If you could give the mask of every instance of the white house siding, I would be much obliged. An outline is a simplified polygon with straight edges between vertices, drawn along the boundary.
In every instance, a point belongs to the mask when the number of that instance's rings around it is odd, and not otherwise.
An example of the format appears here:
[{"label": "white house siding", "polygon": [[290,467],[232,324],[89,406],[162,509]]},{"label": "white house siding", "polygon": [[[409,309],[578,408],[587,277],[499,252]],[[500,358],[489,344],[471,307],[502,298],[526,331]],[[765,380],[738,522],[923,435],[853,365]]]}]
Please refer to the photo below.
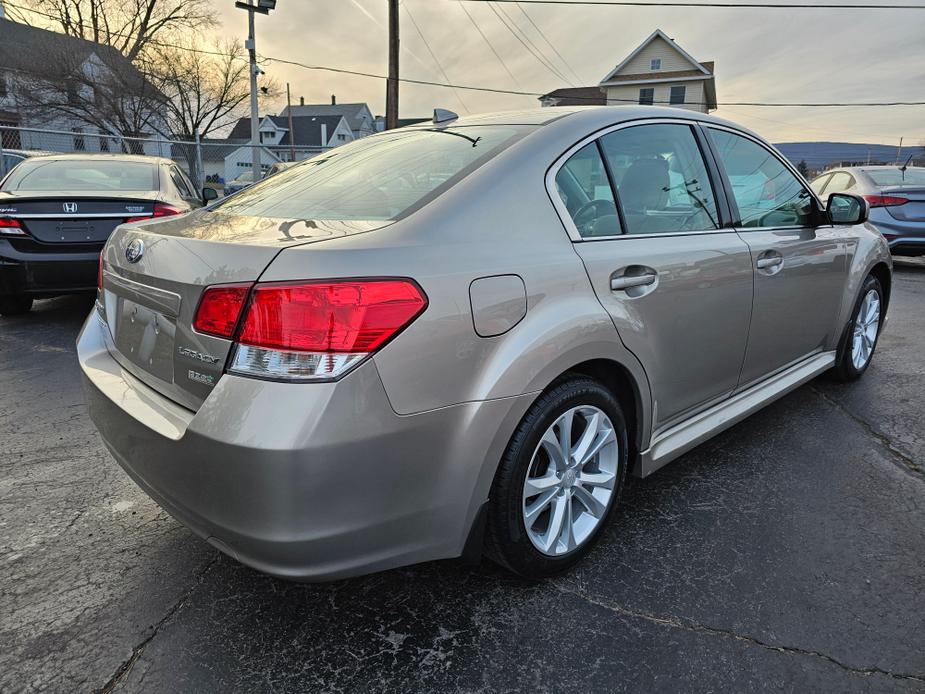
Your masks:
[{"label": "white house siding", "polygon": [[697,66],[689,62],[676,48],[659,36],[657,36],[645,48],[623,67],[620,74],[646,73],[651,71],[651,60],[658,58],[662,60],[660,72],[664,72],[697,69]]},{"label": "white house siding", "polygon": [[706,113],[707,109],[705,105],[704,80],[691,80],[656,84],[647,84],[639,83],[605,87],[608,101],[608,105],[629,105],[638,104],[640,89],[645,88],[654,88],[654,106],[667,106],[670,98],[671,86],[686,86],[685,105],[675,107]]},{"label": "white house siding", "polygon": [[[224,178],[226,182],[232,181],[243,173],[250,171],[253,167],[252,163],[253,157],[253,148],[248,146],[243,146],[226,157],[224,169],[225,173]],[[279,160],[272,152],[265,148],[261,148],[260,161],[262,170],[264,175],[271,165]]]}]

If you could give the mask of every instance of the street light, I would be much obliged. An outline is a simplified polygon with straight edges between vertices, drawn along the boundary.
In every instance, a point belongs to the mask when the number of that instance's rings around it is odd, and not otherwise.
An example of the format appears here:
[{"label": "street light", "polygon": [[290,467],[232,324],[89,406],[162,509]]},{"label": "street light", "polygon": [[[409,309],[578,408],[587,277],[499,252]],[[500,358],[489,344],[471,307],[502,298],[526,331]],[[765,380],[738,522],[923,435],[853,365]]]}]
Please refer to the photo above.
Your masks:
[{"label": "street light", "polygon": [[248,21],[249,33],[245,46],[249,52],[250,64],[251,133],[253,178],[255,183],[261,176],[259,137],[259,113],[257,89],[257,74],[263,74],[256,61],[255,24],[254,17],[256,12],[265,15],[276,8],[277,0],[257,0],[256,5],[250,0],[239,0],[234,3],[236,8],[246,10],[249,16]]}]

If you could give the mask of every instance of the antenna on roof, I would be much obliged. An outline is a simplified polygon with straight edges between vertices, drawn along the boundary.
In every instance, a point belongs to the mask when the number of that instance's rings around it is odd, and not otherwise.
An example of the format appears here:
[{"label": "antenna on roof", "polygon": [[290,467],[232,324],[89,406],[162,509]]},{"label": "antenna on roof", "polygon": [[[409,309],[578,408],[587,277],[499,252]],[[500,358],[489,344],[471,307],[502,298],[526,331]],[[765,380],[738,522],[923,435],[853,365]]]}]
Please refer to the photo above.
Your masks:
[{"label": "antenna on roof", "polygon": [[433,123],[438,124],[450,122],[459,118],[458,114],[452,111],[445,109],[435,108],[433,115]]}]

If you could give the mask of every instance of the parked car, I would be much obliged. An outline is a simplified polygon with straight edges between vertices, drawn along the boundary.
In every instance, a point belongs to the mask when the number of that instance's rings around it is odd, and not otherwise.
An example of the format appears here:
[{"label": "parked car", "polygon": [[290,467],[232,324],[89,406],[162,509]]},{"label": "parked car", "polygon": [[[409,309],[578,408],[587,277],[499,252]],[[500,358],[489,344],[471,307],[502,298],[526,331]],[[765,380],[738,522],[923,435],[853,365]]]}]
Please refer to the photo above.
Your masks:
[{"label": "parked car", "polygon": [[925,167],[873,166],[839,168],[828,171],[815,178],[810,185],[820,196],[832,193],[850,192],[863,196],[871,207],[870,222],[878,228],[887,240],[893,254],[914,256],[925,255]]},{"label": "parked car", "polygon": [[[300,580],[332,579],[440,558],[486,554],[521,575],[539,578],[567,569],[588,552],[612,516],[628,473],[644,476],[824,371],[846,381],[861,377],[872,358],[890,299],[891,258],[884,238],[867,224],[868,203],[853,194],[832,195],[824,205],[787,161],[760,137],[723,119],[669,108],[626,107],[558,108],[458,119],[394,130],[349,143],[188,216],[119,226],[103,249],[99,299],[77,342],[92,419],[118,462],[160,505],[220,550],[263,572]],[[763,195],[738,194],[731,179],[760,176]]]},{"label": "parked car", "polygon": [[254,175],[252,171],[246,171],[231,181],[226,183],[225,186],[224,192],[226,196],[240,191],[254,184]]},{"label": "parked car", "polygon": [[[95,290],[100,251],[115,227],[123,222],[181,214],[201,206],[203,201],[186,176],[171,160],[141,156],[72,154],[26,158],[0,182],[0,314],[15,314],[29,311],[35,298]],[[215,191],[202,193],[213,199]]]},{"label": "parked car", "polygon": [[28,158],[48,154],[48,152],[31,150],[24,150],[3,148],[2,165],[0,168],[0,178],[11,170],[15,166],[22,161]]}]

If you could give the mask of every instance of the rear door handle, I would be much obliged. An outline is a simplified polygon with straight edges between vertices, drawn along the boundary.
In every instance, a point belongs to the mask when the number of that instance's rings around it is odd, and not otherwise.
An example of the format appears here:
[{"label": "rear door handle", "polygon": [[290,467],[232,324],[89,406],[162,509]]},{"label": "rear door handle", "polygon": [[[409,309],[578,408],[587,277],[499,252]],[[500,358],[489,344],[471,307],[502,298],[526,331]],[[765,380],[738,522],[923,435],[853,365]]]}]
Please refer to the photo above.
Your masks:
[{"label": "rear door handle", "polygon": [[619,277],[611,278],[611,291],[620,291],[632,288],[651,285],[655,283],[657,275],[653,273],[630,276],[623,275]]}]

